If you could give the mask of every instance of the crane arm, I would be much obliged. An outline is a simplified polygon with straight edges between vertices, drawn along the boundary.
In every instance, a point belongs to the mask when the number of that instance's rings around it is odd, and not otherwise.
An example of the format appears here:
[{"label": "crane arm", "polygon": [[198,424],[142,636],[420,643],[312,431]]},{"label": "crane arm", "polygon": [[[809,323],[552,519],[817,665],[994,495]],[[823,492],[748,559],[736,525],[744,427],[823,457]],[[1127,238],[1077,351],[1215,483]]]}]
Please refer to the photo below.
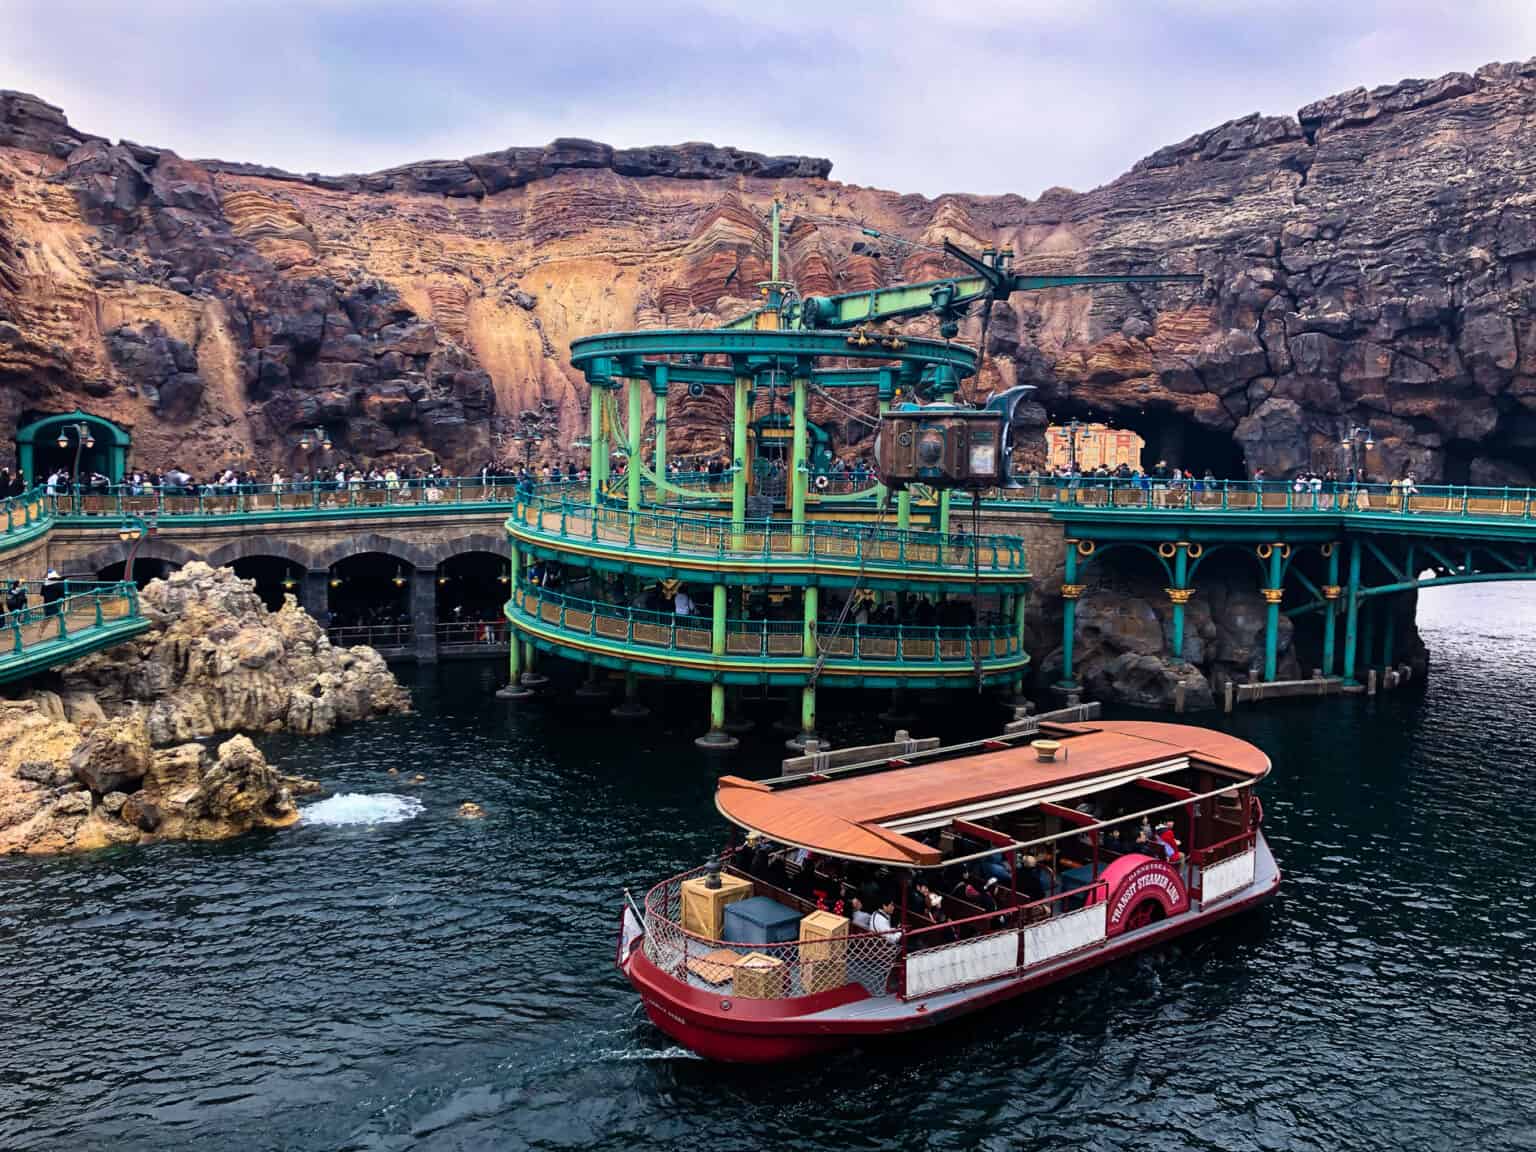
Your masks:
[{"label": "crane arm", "polygon": [[932,313],[949,322],[957,322],[972,304],[981,300],[1005,300],[1015,292],[1114,284],[1203,283],[1203,276],[1182,274],[1097,274],[1041,275],[1016,274],[1009,269],[1011,252],[988,251],[979,258],[945,240],[944,253],[975,271],[973,275],[899,285],[862,292],[804,298],[800,307],[800,327],[814,329],[835,329]]}]

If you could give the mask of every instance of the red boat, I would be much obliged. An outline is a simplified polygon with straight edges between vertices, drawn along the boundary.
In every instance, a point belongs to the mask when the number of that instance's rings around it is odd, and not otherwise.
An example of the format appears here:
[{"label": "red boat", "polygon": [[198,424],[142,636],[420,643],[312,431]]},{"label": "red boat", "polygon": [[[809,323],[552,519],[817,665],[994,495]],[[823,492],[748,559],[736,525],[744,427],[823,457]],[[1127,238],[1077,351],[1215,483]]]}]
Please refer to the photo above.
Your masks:
[{"label": "red boat", "polygon": [[784,1061],[943,1023],[1184,934],[1259,904],[1277,891],[1281,874],[1260,830],[1262,810],[1253,790],[1271,768],[1263,751],[1232,736],[1191,726],[1145,722],[1042,724],[1036,732],[760,781],[725,776],[718,782],[717,809],[747,835],[718,861],[655,885],[639,907],[626,894],[617,959],[659,1029],[705,1058],[750,1062]]}]

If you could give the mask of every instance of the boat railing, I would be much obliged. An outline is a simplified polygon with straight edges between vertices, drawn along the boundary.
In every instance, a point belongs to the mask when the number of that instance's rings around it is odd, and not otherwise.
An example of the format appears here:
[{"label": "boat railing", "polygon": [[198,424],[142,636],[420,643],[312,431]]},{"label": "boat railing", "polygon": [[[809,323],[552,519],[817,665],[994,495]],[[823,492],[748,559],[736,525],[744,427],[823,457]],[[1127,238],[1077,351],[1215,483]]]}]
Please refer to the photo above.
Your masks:
[{"label": "boat railing", "polygon": [[1193,874],[1188,879],[1192,894],[1199,898],[1203,907],[1207,907],[1247,887],[1255,879],[1257,856],[1257,831],[1250,829],[1217,843],[1194,850],[1189,857]]},{"label": "boat railing", "polygon": [[905,952],[900,991],[905,999],[919,998],[1019,973],[1070,953],[1093,947],[1106,940],[1107,883],[1100,880],[1041,900],[908,931],[904,937]]},{"label": "boat railing", "polygon": [[740,998],[776,999],[806,996],[857,984],[872,996],[886,995],[901,954],[901,933],[857,933],[842,937],[769,944],[739,944],[705,938],[682,928],[682,882],[707,874],[709,865],[670,878],[649,891],[644,905],[644,954],[658,969],[683,982]]}]

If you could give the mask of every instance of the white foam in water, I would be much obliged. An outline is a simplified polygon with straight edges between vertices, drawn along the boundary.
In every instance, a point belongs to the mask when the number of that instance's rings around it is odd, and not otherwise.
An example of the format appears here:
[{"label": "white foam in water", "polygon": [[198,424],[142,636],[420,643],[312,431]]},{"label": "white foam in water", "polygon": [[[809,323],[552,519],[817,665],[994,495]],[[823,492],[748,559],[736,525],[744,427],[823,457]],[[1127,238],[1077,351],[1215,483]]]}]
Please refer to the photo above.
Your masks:
[{"label": "white foam in water", "polygon": [[304,823],[327,826],[372,825],[395,823],[409,820],[424,811],[424,805],[416,798],[389,794],[362,794],[348,793],[333,796],[302,809],[301,816]]}]

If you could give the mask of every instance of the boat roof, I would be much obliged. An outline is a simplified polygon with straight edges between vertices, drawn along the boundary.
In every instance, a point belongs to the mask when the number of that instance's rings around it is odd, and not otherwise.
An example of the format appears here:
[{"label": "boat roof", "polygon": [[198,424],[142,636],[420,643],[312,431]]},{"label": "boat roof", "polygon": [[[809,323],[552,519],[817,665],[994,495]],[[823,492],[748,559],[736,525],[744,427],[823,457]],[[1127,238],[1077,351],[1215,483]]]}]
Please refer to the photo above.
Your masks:
[{"label": "boat roof", "polygon": [[920,763],[892,760],[889,767],[819,773],[761,781],[726,776],[719,779],[715,805],[728,820],[769,839],[833,857],[909,867],[928,867],[940,862],[939,851],[908,834],[946,825],[956,818],[975,819],[1021,809],[1043,801],[1059,802],[1121,784],[1200,766],[1241,783],[1256,782],[1269,772],[1270,760],[1262,750],[1233,736],[1196,726],[1142,721],[1104,721],[1087,724],[1044,724],[1038,734],[1061,742],[1055,761],[1043,761],[1032,746],[987,746],[990,750]]}]

